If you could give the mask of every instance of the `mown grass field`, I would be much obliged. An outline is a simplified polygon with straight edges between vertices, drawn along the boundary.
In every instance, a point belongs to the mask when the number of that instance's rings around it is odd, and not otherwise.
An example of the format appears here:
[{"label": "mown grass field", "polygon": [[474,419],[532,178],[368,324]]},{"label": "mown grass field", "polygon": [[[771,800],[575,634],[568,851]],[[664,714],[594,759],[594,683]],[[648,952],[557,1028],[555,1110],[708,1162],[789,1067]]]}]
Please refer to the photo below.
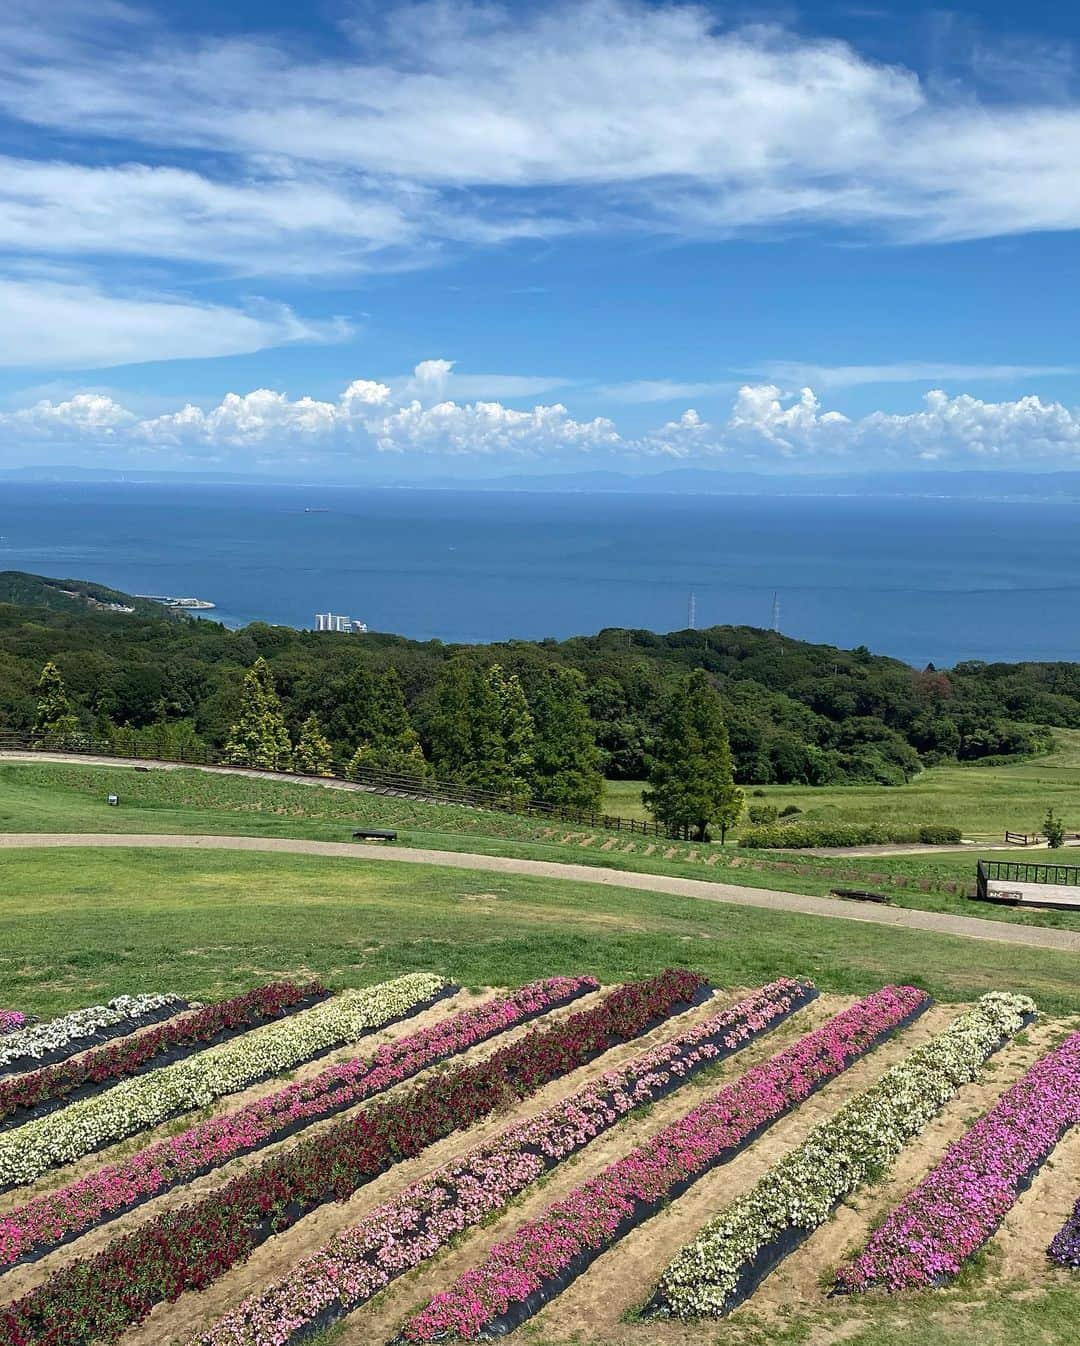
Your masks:
[{"label": "mown grass field", "polygon": [[252,853],[42,848],[7,852],[2,858],[4,882],[0,894],[0,986],[15,1007],[47,1015],[123,992],[166,988],[201,998],[222,996],[280,974],[317,973],[336,985],[363,985],[411,969],[431,969],[469,986],[514,984],[549,973],[590,971],[608,982],[678,964],[700,968],[721,985],[756,985],[779,974],[812,976],[825,990],[864,993],[889,980],[917,983],[943,999],[966,999],[1001,986],[1030,993],[1048,1008],[1080,1012],[1078,961],[1072,954],[983,943],[942,936],[564,881],[409,865]]},{"label": "mown grass field", "polygon": [[[810,976],[826,991],[861,995],[888,981],[918,983],[942,1001],[969,1000],[992,988],[1027,992],[1049,1013],[1080,1014],[1080,958],[1065,954],[565,881],[414,865],[237,852],[42,848],[0,852],[0,1004],[48,1016],[128,991],[169,989],[200,999],[217,998],[278,976],[319,974],[335,987],[369,984],[406,970],[431,969],[468,986],[513,985],[540,975],[590,971],[610,983],[681,964],[702,969],[721,987],[753,986],[781,974]],[[135,773],[123,768],[0,763],[0,830],[231,833],[343,840],[354,821],[392,821],[409,844],[615,865],[823,893],[840,871],[911,886],[892,889],[896,902],[992,915],[941,887],[971,874],[973,855],[849,858],[759,856],[726,848],[710,871],[691,861],[538,842],[535,822],[262,780],[188,772]],[[601,1346],[919,1346],[1072,1346],[1080,1316],[1080,1288],[1067,1272],[1013,1285],[1003,1280],[993,1247],[947,1292],[833,1301],[815,1294],[786,1318],[746,1311],[720,1323],[659,1330],[628,1321]],[[569,1346],[576,1338],[546,1334],[542,1319],[514,1334],[530,1346]],[[361,1322],[318,1339],[347,1346],[364,1339]],[[109,788],[121,794],[120,809],[104,803]]]},{"label": "mown grass field", "polygon": [[[806,821],[837,821],[906,825],[932,822],[958,826],[966,837],[980,841],[1001,841],[1005,830],[1028,833],[1041,831],[1048,807],[1052,806],[1071,831],[1080,831],[1080,730],[1056,730],[1058,746],[1054,753],[1005,766],[954,765],[929,768],[908,785],[897,787],[863,786],[770,786],[746,788],[748,803],[772,804],[781,809],[793,803]],[[642,782],[608,782],[605,798],[605,810],[629,817],[646,817],[641,801]]]},{"label": "mown grass field", "polygon": [[[739,851],[734,845],[702,847],[548,824],[539,820],[294,783],[189,770],[135,771],[129,767],[39,762],[0,762],[0,831],[168,833],[285,836],[317,840],[347,841],[355,824],[396,827],[401,844],[446,851],[475,852],[724,881],[826,896],[836,885],[886,890],[896,905],[1062,928],[1080,929],[1080,914],[1016,910],[971,902],[964,894],[973,885],[978,849],[898,856],[836,857]],[[120,794],[120,807],[110,807],[105,801],[110,791]],[[887,799],[897,792],[881,789]]]}]

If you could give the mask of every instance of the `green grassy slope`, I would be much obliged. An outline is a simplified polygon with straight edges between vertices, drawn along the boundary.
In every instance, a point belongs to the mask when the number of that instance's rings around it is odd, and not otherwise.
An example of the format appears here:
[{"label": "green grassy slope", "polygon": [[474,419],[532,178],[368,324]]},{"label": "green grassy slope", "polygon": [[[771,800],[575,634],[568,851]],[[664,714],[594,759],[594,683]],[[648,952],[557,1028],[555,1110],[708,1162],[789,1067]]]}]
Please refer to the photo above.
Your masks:
[{"label": "green grassy slope", "polygon": [[[1080,831],[1080,730],[1056,729],[1057,748],[1054,753],[1002,766],[953,765],[930,768],[905,786],[761,787],[762,799],[747,789],[748,802],[798,806],[807,821],[886,823],[902,826],[929,822],[956,825],[970,839],[1000,842],[1006,829],[1029,833],[1040,831],[1049,805],[1064,818],[1070,830]],[[642,782],[609,782],[605,799],[606,810],[628,816],[645,816],[640,801]]]},{"label": "green grassy slope", "polygon": [[589,970],[606,980],[624,979],[676,963],[700,967],[722,985],[753,985],[781,973],[810,975],[825,989],[863,993],[887,980],[919,982],[941,998],[964,999],[1000,986],[1030,992],[1047,1007],[1080,1012],[1080,979],[1075,955],[987,944],[940,936],[569,882],[489,873],[255,853],[81,850],[20,850],[3,856],[4,883],[0,897],[0,980],[6,1002],[35,1013],[51,1013],[126,991],[166,988],[201,997],[222,995],[281,974],[318,973],[337,985],[364,984],[412,968],[431,968],[468,985],[516,983],[545,973]]},{"label": "green grassy slope", "polygon": [[[126,767],[0,762],[0,831],[29,831],[232,834],[347,841],[355,824],[397,827],[401,844],[448,851],[477,852],[699,878],[824,895],[837,885],[885,889],[897,905],[1080,930],[1080,914],[1048,912],[1039,913],[971,903],[964,895],[973,883],[977,852],[840,858],[742,852],[732,847],[703,847],[551,826],[544,821],[299,784],[187,770],[138,772]],[[120,794],[120,808],[108,807],[106,797],[111,790]]]}]

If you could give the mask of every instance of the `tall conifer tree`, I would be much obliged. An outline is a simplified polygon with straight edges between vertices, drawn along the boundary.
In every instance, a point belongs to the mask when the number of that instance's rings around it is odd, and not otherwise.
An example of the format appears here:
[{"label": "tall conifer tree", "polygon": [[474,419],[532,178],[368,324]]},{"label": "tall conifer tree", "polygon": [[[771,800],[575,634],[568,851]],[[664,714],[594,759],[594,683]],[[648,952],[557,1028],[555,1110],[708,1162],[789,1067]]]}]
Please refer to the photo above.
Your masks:
[{"label": "tall conifer tree", "polygon": [[643,802],[659,821],[675,831],[687,831],[697,840],[706,841],[710,822],[720,828],[722,842],[728,829],[737,822],[743,807],[743,793],[734,784],[731,751],[719,696],[704,670],[694,670],[674,692],[667,707],[649,774],[649,789],[642,794]]},{"label": "tall conifer tree", "polygon": [[603,778],[599,769],[600,754],[585,700],[585,679],[578,670],[558,666],[545,676],[533,700],[535,735],[534,791],[537,797],[550,802],[590,812],[598,812],[602,806]]},{"label": "tall conifer tree", "polygon": [[232,764],[282,771],[290,770],[293,763],[292,745],[270,667],[264,658],[259,657],[245,675],[241,696],[240,718],[230,728],[225,747],[224,760]]},{"label": "tall conifer tree", "polygon": [[65,683],[55,663],[50,660],[43,666],[37,686],[38,698],[31,742],[36,746],[67,746],[80,735],[80,725],[69,700]]}]

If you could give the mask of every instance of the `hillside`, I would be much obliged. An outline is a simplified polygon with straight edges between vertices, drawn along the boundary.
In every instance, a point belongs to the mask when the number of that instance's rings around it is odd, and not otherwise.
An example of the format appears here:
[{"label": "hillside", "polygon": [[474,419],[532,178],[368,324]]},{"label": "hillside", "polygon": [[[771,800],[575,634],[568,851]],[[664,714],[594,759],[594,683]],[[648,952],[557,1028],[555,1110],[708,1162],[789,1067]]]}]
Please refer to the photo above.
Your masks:
[{"label": "hillside", "polygon": [[381,632],[347,637],[255,623],[234,632],[214,622],[180,620],[155,605],[129,601],[134,613],[106,612],[100,604],[127,598],[101,586],[9,572],[2,579],[0,613],[0,728],[25,733],[34,721],[36,680],[46,659],[56,660],[71,695],[74,709],[88,731],[183,722],[211,748],[220,747],[236,714],[243,673],[260,655],[270,663],[293,734],[311,712],[317,714],[339,758],[347,759],[361,742],[371,710],[372,679],[393,667],[400,682],[408,713],[429,758],[436,727],[436,686],[448,663],[460,655],[485,666],[496,662],[518,678],[530,702],[553,668],[570,667],[582,673],[588,714],[607,778],[641,780],[671,688],[688,670],[703,669],[713,678],[723,700],[737,778],[746,784],[901,784],[933,762],[1013,758],[1049,749],[1047,726],[1080,727],[1080,665],[964,663],[950,670],[917,670],[863,648],[848,650],[807,643],[771,631],[725,626],[661,634],[643,630],[611,629],[567,640],[517,641],[468,647],[416,641]]},{"label": "hillside", "polygon": [[18,571],[0,571],[0,603],[25,608],[44,608],[50,611],[78,614],[107,613],[114,615],[137,614],[150,617],[169,611],[159,605],[102,585],[83,580],[51,578]]}]

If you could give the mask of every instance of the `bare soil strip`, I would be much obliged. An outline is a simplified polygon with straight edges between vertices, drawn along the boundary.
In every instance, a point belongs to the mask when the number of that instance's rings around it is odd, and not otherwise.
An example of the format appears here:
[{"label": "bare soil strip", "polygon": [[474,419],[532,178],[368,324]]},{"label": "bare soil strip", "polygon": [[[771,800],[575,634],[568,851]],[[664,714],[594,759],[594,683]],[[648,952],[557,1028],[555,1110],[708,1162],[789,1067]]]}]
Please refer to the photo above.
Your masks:
[{"label": "bare soil strip", "polygon": [[[665,1023],[643,1037],[613,1049],[595,1061],[554,1082],[511,1109],[436,1144],[414,1159],[401,1163],[361,1189],[346,1202],[321,1207],[290,1230],[264,1243],[247,1261],[229,1272],[205,1292],[184,1294],[176,1303],[159,1305],[143,1323],[124,1334],[121,1346],[162,1346],[186,1342],[235,1305],[270,1282],[286,1277],[297,1261],[319,1249],[334,1234],[351,1225],[406,1186],[500,1133],[508,1126],[544,1110],[579,1089],[598,1074],[626,1062],[740,998],[740,991],[724,991],[705,1004]],[[783,1024],[783,1029],[797,1037],[815,1024],[812,1014],[822,1015],[818,1000]],[[776,1036],[768,1035],[754,1046],[763,1046]],[[851,1002],[835,1000],[837,1006]]]},{"label": "bare soil strip", "polygon": [[379,862],[420,864],[576,881],[797,913],[1049,949],[1080,952],[1080,931],[1030,926],[943,913],[865,904],[849,905],[834,899],[710,881],[608,869],[602,867],[456,852],[397,847],[373,851],[353,844],[292,839],[233,836],[153,834],[1,833],[0,848],[89,847],[207,849],[296,854]]}]

